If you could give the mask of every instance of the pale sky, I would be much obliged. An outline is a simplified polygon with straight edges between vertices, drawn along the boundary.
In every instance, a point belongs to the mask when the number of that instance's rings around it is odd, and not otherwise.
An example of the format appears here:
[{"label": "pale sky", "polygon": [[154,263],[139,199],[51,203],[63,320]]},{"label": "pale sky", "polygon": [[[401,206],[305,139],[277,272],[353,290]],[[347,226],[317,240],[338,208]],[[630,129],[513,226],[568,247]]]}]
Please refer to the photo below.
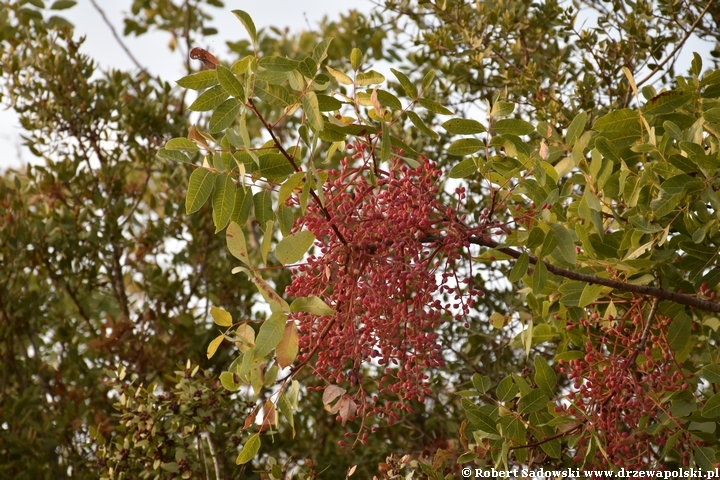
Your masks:
[{"label": "pale sky", "polygon": [[[324,16],[334,20],[340,14],[354,9],[367,13],[373,8],[372,0],[311,0],[303,2],[296,0],[226,0],[224,9],[208,8],[214,17],[213,25],[220,33],[206,38],[204,44],[198,46],[209,49],[219,57],[227,51],[225,41],[235,41],[248,38],[244,28],[231,11],[237,9],[243,10],[250,14],[258,30],[272,25],[281,28],[288,27],[293,31],[315,27]],[[59,13],[74,24],[76,36],[86,35],[87,39],[82,47],[83,52],[96,60],[101,68],[135,69],[134,65],[120,46],[90,0],[79,0],[77,6]],[[170,82],[184,76],[182,53],[177,51],[173,54],[166,48],[171,37],[164,32],[146,33],[140,37],[123,37],[124,42],[141,64],[153,74],[158,74]],[[22,146],[21,131],[16,114],[11,110],[0,110],[0,171],[9,168],[18,168],[22,163],[38,160]],[[115,27],[120,36],[123,30],[122,12],[130,9],[132,0],[95,0]]]}]

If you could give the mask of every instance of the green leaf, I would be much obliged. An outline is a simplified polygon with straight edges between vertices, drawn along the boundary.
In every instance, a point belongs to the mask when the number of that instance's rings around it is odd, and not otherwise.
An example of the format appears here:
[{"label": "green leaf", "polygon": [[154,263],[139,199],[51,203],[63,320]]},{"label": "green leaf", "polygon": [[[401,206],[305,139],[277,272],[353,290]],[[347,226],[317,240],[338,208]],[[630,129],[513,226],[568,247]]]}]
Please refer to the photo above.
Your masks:
[{"label": "green leaf", "polygon": [[543,237],[542,244],[540,248],[538,253],[538,257],[544,257],[551,253],[557,246],[557,241],[554,232],[549,232]]},{"label": "green leaf", "polygon": [[373,70],[370,70],[366,72],[358,73],[356,76],[355,82],[357,86],[366,86],[378,84],[385,82],[385,77],[378,72]]},{"label": "green leaf", "polygon": [[583,308],[589,305],[595,301],[602,290],[605,286],[594,284],[587,284],[584,288],[579,300],[578,307]]},{"label": "green leaf", "polygon": [[526,273],[529,265],[529,254],[524,250],[520,257],[516,260],[515,264],[512,269],[507,278],[513,283],[520,281]]},{"label": "green leaf", "polygon": [[294,439],[295,434],[293,413],[291,404],[286,395],[281,391],[277,402],[277,406],[281,413],[286,419],[290,425],[292,430],[292,435]]},{"label": "green leaf", "polygon": [[506,134],[510,134],[519,136],[524,135],[528,135],[536,129],[529,122],[519,119],[501,119],[492,124],[491,127],[492,132],[499,135]]},{"label": "green leaf", "polygon": [[232,216],[232,220],[235,221],[238,225],[243,226],[246,224],[253,206],[253,200],[252,192],[249,188],[247,189],[241,187],[236,191],[235,206]]},{"label": "green leaf", "polygon": [[394,110],[402,110],[402,105],[399,99],[394,95],[386,91],[381,89],[376,89],[377,98],[378,102],[383,106],[389,107]]},{"label": "green leaf", "polygon": [[242,101],[244,100],[244,90],[242,85],[233,72],[223,65],[218,65],[216,68],[217,76],[221,87],[230,95]]},{"label": "green leaf", "polygon": [[303,312],[321,316],[326,315],[333,315],[336,311],[330,307],[321,299],[315,296],[309,297],[299,297],[294,300],[290,306],[290,312]]},{"label": "green leaf", "polygon": [[264,233],[263,239],[260,247],[260,251],[262,259],[264,264],[267,265],[267,256],[270,250],[271,242],[273,238],[274,226],[274,217],[273,219],[267,220],[265,225],[262,229]]},{"label": "green leaf", "polygon": [[254,358],[259,359],[263,358],[275,348],[282,338],[287,320],[287,316],[282,311],[271,315],[261,326],[255,341],[255,349]]},{"label": "green leaf", "polygon": [[50,8],[52,10],[62,10],[67,9],[73,7],[77,4],[77,2],[72,0],[59,0],[55,2],[54,2]]},{"label": "green leaf", "polygon": [[261,445],[260,434],[256,433],[250,437],[243,447],[243,448],[236,459],[236,464],[239,465],[244,464],[252,460],[257,454],[259,450]]},{"label": "green leaf", "polygon": [[247,265],[250,266],[250,262],[248,256],[246,242],[241,226],[235,222],[231,222],[226,231],[226,241],[228,249],[233,256]]},{"label": "green leaf", "polygon": [[425,75],[423,78],[421,85],[421,94],[426,92],[431,86],[436,74],[435,70],[429,70]]},{"label": "green leaf", "polygon": [[477,160],[473,157],[469,157],[454,165],[448,173],[449,178],[466,178],[472,176],[478,172]]},{"label": "green leaf", "polygon": [[679,353],[683,351],[690,340],[691,342],[691,333],[692,321],[689,316],[683,314],[675,317],[672,321],[668,329],[667,337],[669,345],[675,353]]},{"label": "green leaf", "polygon": [[546,408],[549,401],[548,397],[539,389],[533,389],[527,394],[521,397],[518,403],[518,412],[521,414],[528,414],[542,410]]},{"label": "green leaf", "polygon": [[716,418],[720,417],[720,392],[708,399],[701,411],[701,415],[706,418]]},{"label": "green leaf", "polygon": [[642,108],[642,113],[646,115],[653,115],[670,113],[689,102],[692,98],[694,92],[677,89],[664,92],[650,99]]},{"label": "green leaf", "polygon": [[620,154],[618,150],[612,142],[606,138],[601,137],[596,139],[595,143],[595,147],[600,153],[603,157],[611,160],[615,163],[620,163],[622,159]]},{"label": "green leaf", "polygon": [[220,308],[214,306],[210,308],[210,313],[213,319],[214,323],[220,326],[229,327],[233,325],[232,317],[230,313]]},{"label": "green leaf", "polygon": [[330,74],[339,84],[346,85],[352,85],[353,81],[350,77],[341,71],[336,69],[329,66],[324,66]]},{"label": "green leaf", "polygon": [[661,189],[659,196],[650,203],[650,207],[653,211],[655,218],[658,219],[663,217],[673,212],[683,198],[684,194],[671,194]]},{"label": "green leaf", "polygon": [[720,386],[720,364],[710,364],[703,367],[701,371],[702,376],[709,382]]},{"label": "green leaf", "polygon": [[213,109],[222,104],[226,99],[227,101],[228,94],[222,86],[223,85],[215,85],[215,86],[206,90],[197,98],[195,100],[188,108],[194,112],[206,112]]},{"label": "green leaf", "polygon": [[177,80],[177,84],[182,87],[194,90],[201,90],[218,84],[217,74],[215,70],[204,70],[189,75]]},{"label": "green leaf", "polygon": [[199,150],[198,146],[191,140],[185,137],[178,137],[172,139],[167,142],[164,148],[168,150],[185,150],[189,151],[194,152]]},{"label": "green leaf", "polygon": [[534,361],[535,371],[534,380],[536,385],[546,394],[548,398],[552,397],[555,388],[557,384],[557,377],[554,369],[550,366],[545,358],[540,355],[536,355]]},{"label": "green leaf", "polygon": [[512,376],[506,376],[498,385],[496,389],[496,394],[498,401],[505,402],[515,398],[515,397],[519,391],[518,387],[514,384]]},{"label": "green leaf", "polygon": [[239,75],[243,75],[247,73],[252,72],[256,66],[258,60],[252,55],[248,55],[238,60],[232,65],[231,70],[234,74]]},{"label": "green leaf", "polygon": [[332,37],[328,37],[323,39],[320,43],[317,44],[313,50],[312,57],[316,64],[320,64],[327,56],[327,52],[331,43],[332,43],[333,39]]},{"label": "green leaf", "polygon": [[641,126],[639,114],[636,110],[625,108],[607,114],[596,121],[593,127],[597,132],[626,132],[639,134],[641,131]]},{"label": "green leaf", "polygon": [[707,110],[703,113],[703,118],[704,118],[706,122],[715,123],[720,123],[720,108],[716,107],[715,108],[711,108]]},{"label": "green leaf", "polygon": [[316,132],[323,130],[324,122],[319,106],[318,100],[316,94],[309,90],[301,99],[305,115],[310,125]]},{"label": "green leaf", "polygon": [[256,220],[259,222],[261,229],[264,229],[268,220],[274,220],[274,215],[272,207],[272,195],[270,191],[262,190],[253,195],[253,201]]},{"label": "green leaf", "polygon": [[165,148],[160,148],[157,153],[157,156],[163,158],[183,163],[192,163],[190,159],[187,155],[182,152],[178,150],[169,150]]},{"label": "green leaf", "polygon": [[390,138],[389,129],[386,122],[382,122],[381,152],[381,163],[387,162],[390,158],[391,148],[391,142]]},{"label": "green leaf", "polygon": [[332,111],[336,111],[342,109],[343,103],[335,98],[328,95],[318,94],[317,96],[319,108],[321,112]]},{"label": "green leaf", "polygon": [[213,220],[216,228],[215,233],[217,233],[225,228],[230,221],[235,205],[235,199],[237,188],[231,176],[227,174],[221,174],[216,176],[215,185],[212,202],[213,206]]},{"label": "green leaf", "polygon": [[510,102],[501,101],[497,101],[492,107],[489,116],[492,117],[498,117],[507,116],[513,113],[515,108],[515,104]]},{"label": "green leaf", "polygon": [[534,294],[538,295],[542,292],[545,286],[548,277],[548,273],[546,265],[543,261],[538,261],[534,267],[534,271],[532,277],[531,287]]},{"label": "green leaf", "polygon": [[407,111],[406,114],[416,128],[425,135],[435,140],[437,140],[439,137],[438,133],[429,128],[423,121],[415,112],[411,111]]},{"label": "green leaf", "polygon": [[253,44],[257,43],[257,34],[255,25],[252,19],[249,14],[244,11],[240,10],[233,10],[232,12],[241,22],[245,28],[248,33]]},{"label": "green leaf", "polygon": [[415,86],[404,73],[397,70],[393,68],[389,69],[397,79],[408,97],[413,100],[418,96],[417,89]]},{"label": "green leaf", "polygon": [[241,384],[235,381],[237,375],[233,372],[230,371],[226,372],[222,372],[219,377],[222,386],[227,390],[231,392],[234,392],[240,389]]},{"label": "green leaf", "polygon": [[444,115],[452,115],[453,113],[452,111],[443,106],[438,103],[425,98],[421,98],[416,102],[420,105],[432,112]]},{"label": "green leaf", "polygon": [[283,312],[289,311],[289,306],[285,300],[260,276],[259,276],[257,272],[253,270],[248,270],[242,267],[237,267],[232,271],[245,271],[252,279],[261,295],[266,301],[272,305],[275,304],[281,308]]},{"label": "green leaf", "polygon": [[454,141],[448,148],[446,152],[450,155],[457,156],[463,156],[470,155],[480,150],[485,147],[484,142],[478,139],[472,138],[465,138]]},{"label": "green leaf", "polygon": [[703,181],[694,178],[686,174],[681,174],[669,178],[661,184],[661,190],[671,195],[683,194],[689,191],[696,191],[703,188]]},{"label": "green leaf", "polygon": [[492,420],[492,418],[487,415],[476,405],[466,399],[462,399],[461,402],[471,426],[474,430],[477,430],[494,435],[498,435],[498,431],[496,426],[496,422]]},{"label": "green leaf", "polygon": [[282,180],[295,172],[295,169],[284,155],[275,153],[277,154],[270,154],[259,157],[260,162],[259,167],[256,173],[260,178],[264,178],[272,182]]},{"label": "green leaf", "polygon": [[254,356],[254,347],[253,347],[246,350],[243,354],[241,358],[241,362],[237,368],[237,373],[239,377],[243,378],[247,377],[247,376],[250,371],[253,364]]},{"label": "green leaf", "polygon": [[188,187],[188,192],[186,198],[186,214],[191,214],[199,210],[206,202],[212,193],[215,182],[216,173],[204,168],[196,168],[190,176]]},{"label": "green leaf", "polygon": [[469,119],[454,118],[446,121],[441,126],[450,133],[454,134],[465,135],[478,134],[486,131],[485,127],[479,122],[475,120]]},{"label": "green leaf", "polygon": [[715,448],[708,446],[702,447],[697,447],[693,449],[693,456],[697,465],[701,471],[709,472],[715,473],[716,457],[716,453]]},{"label": "green leaf", "polygon": [[295,70],[299,67],[299,63],[297,60],[293,60],[286,57],[274,56],[268,56],[261,58],[258,62],[258,66],[262,67],[267,70],[274,72],[287,72]]},{"label": "green leaf", "polygon": [[555,234],[555,239],[557,242],[557,250],[564,261],[569,264],[574,265],[576,264],[577,259],[574,242],[570,233],[564,226],[555,223],[550,225]]},{"label": "green leaf", "polygon": [[357,48],[353,48],[351,52],[350,58],[351,62],[351,66],[354,71],[358,71],[362,64],[363,58],[363,54],[361,50]]},{"label": "green leaf", "polygon": [[581,112],[575,116],[568,127],[565,138],[565,142],[568,146],[572,147],[577,139],[581,136],[585,128],[587,121],[588,116],[586,112]]},{"label": "green leaf", "polygon": [[280,230],[283,236],[289,235],[292,231],[295,218],[295,210],[293,207],[283,204],[279,204],[276,213],[276,218],[278,222]]},{"label": "green leaf", "polygon": [[317,72],[317,62],[308,56],[299,63],[298,72],[308,79],[312,79]]},{"label": "green leaf", "polygon": [[303,182],[305,176],[305,172],[300,171],[295,173],[282,184],[279,190],[278,197],[278,204],[283,205],[290,196],[294,190],[300,186]]},{"label": "green leaf", "polygon": [[580,297],[585,288],[587,284],[583,282],[575,281],[571,281],[565,283],[558,288],[559,292],[563,294],[563,296],[560,300],[560,303],[567,306],[578,306]]},{"label": "green leaf", "polygon": [[212,340],[208,346],[206,355],[209,360],[216,352],[218,348],[224,339],[224,335],[222,334]]},{"label": "green leaf", "polygon": [[230,98],[222,103],[213,113],[209,122],[209,130],[211,133],[220,132],[226,129],[232,124],[242,108],[242,104],[237,98]]},{"label": "green leaf", "polygon": [[489,391],[491,384],[491,379],[487,375],[481,376],[479,374],[475,373],[472,378],[473,385],[477,391],[483,394]]},{"label": "green leaf", "polygon": [[275,251],[275,255],[278,261],[284,265],[293,264],[302,259],[305,254],[315,241],[315,237],[313,233],[309,231],[301,231],[294,234],[284,237],[278,244]]},{"label": "green leaf", "polygon": [[297,326],[294,321],[289,321],[286,325],[282,338],[276,348],[276,359],[280,368],[285,368],[291,365],[295,360],[297,356],[299,343]]},{"label": "green leaf", "polygon": [[255,92],[259,98],[268,104],[281,107],[285,107],[295,102],[295,100],[287,89],[280,85],[258,82],[255,87]]}]

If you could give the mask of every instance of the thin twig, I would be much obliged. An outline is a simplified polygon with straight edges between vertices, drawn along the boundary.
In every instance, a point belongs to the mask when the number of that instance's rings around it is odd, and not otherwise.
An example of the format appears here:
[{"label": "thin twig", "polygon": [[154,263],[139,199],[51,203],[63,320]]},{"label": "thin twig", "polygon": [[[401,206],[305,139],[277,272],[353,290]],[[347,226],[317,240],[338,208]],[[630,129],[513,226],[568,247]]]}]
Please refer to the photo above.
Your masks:
[{"label": "thin twig", "polygon": [[532,448],[536,447],[554,440],[574,433],[581,428],[584,424],[578,424],[571,429],[551,436],[546,437],[536,442],[522,445],[509,446],[509,450],[516,450]]},{"label": "thin twig", "polygon": [[[284,148],[275,134],[272,128],[258,110],[251,98],[247,98],[248,105],[260,121],[271,136],[276,146],[280,152],[288,161],[296,172],[300,172],[302,171],[293,158]],[[345,245],[348,243],[337,227],[329,213],[313,189],[310,189],[309,192],[314,201],[330,224],[331,227],[341,243]]]},{"label": "thin twig", "polygon": [[653,320],[659,304],[659,298],[655,297],[652,304],[650,311],[647,317],[646,324],[642,333],[640,341],[638,344],[636,351],[639,352],[644,349],[650,330]]},{"label": "thin twig", "polygon": [[652,70],[646,77],[635,83],[638,87],[650,79],[667,63],[673,58],[680,48],[682,48],[690,36],[696,28],[704,16],[715,1],[716,0],[709,0],[709,1],[703,10],[687,32],[683,39],[678,43],[671,53]]},{"label": "thin twig", "polygon": [[131,60],[136,66],[139,69],[144,73],[149,76],[150,75],[146,68],[142,66],[129,49],[124,43],[111,22],[110,22],[105,13],[96,2],[96,0],[90,0],[92,4],[101,16],[106,24],[109,28],[112,34],[120,46],[125,52]]},{"label": "thin twig", "polygon": [[220,469],[216,452],[212,441],[208,432],[203,432],[203,435],[208,444],[211,455],[213,462],[214,467],[217,480],[221,480]]}]

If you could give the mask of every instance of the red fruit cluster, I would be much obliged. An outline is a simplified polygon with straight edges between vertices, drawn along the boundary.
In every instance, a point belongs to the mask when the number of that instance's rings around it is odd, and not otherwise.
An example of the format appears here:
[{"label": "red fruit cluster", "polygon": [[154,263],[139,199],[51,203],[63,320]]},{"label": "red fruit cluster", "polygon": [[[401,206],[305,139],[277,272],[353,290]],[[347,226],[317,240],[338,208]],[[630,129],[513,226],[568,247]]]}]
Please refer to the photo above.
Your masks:
[{"label": "red fruit cluster", "polygon": [[[628,469],[662,468],[657,459],[656,445],[664,446],[670,437],[681,428],[681,423],[672,417],[669,398],[671,394],[689,389],[687,379],[677,362],[664,334],[671,320],[660,314],[649,320],[639,313],[611,326],[594,327],[591,321],[584,319],[577,325],[571,325],[567,328],[585,328],[590,340],[585,344],[585,358],[558,363],[557,370],[568,375],[574,390],[567,395],[571,403],[565,410],[585,424],[584,435],[579,441],[575,458],[589,468],[624,467]],[[695,443],[688,438],[677,439],[677,447],[686,462]],[[586,455],[593,442],[592,437],[597,437],[604,446],[605,454]]]},{"label": "red fruit cluster", "polygon": [[[460,259],[462,248],[467,246],[461,223],[452,212],[437,201],[441,171],[427,159],[415,170],[395,162],[388,172],[378,172],[376,185],[371,184],[360,169],[352,168],[346,159],[339,170],[330,172],[324,188],[324,210],[315,204],[308,205],[306,214],[294,230],[306,229],[315,234],[318,252],[295,270],[293,280],[285,293],[295,297],[318,296],[335,310],[335,315],[319,316],[297,312],[290,316],[299,324],[300,363],[317,354],[313,372],[328,383],[345,384],[355,388],[355,399],[364,415],[383,414],[390,422],[399,417],[400,410],[409,410],[407,400],[421,399],[428,394],[426,368],[443,366],[436,330],[443,321],[468,312],[473,303],[468,297],[480,293],[471,288],[459,294],[458,283],[449,284],[450,276],[446,271]],[[363,367],[374,365],[381,377],[373,381],[362,378]],[[451,289],[456,302],[443,302],[439,299]],[[378,395],[388,402],[380,407]]]}]

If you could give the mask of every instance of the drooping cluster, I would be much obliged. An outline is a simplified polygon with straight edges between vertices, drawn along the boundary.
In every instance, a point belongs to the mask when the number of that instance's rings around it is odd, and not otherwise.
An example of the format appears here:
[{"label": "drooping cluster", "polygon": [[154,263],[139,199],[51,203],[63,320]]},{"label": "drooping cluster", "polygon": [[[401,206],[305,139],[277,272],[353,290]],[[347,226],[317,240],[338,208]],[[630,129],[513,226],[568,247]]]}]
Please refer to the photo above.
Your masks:
[{"label": "drooping cluster", "polygon": [[[681,425],[672,417],[671,394],[689,390],[688,379],[681,370],[665,335],[671,319],[662,315],[649,319],[640,312],[623,321],[619,321],[611,326],[603,326],[596,330],[592,328],[593,320],[583,319],[579,325],[569,325],[567,329],[586,328],[589,337],[595,337],[596,342],[588,341],[585,346],[585,357],[567,362],[560,361],[557,370],[567,375],[574,389],[567,396],[571,404],[565,407],[569,414],[582,421],[585,426],[584,432],[577,444],[575,460],[589,468],[623,467],[632,469],[663,468],[655,460],[658,456],[657,445],[664,446],[672,437],[682,456],[680,463],[686,465],[695,442],[687,436],[673,437],[674,432],[682,430]],[[597,437],[604,446],[604,454],[591,454],[594,441],[592,437]]]},{"label": "drooping cluster", "polygon": [[[466,241],[461,233],[462,225],[451,210],[437,201],[440,172],[432,162],[426,160],[415,170],[395,162],[387,172],[378,172],[377,185],[372,184],[346,161],[339,170],[330,172],[324,190],[324,210],[317,204],[309,205],[301,224],[296,225],[296,230],[306,229],[314,233],[318,251],[294,271],[294,279],[285,292],[293,297],[318,296],[335,310],[335,314],[321,317],[304,313],[293,314],[300,331],[300,362],[317,355],[313,365],[315,374],[329,383],[346,384],[357,388],[356,400],[364,407],[373,404],[372,408],[363,409],[367,415],[383,413],[392,421],[400,410],[408,410],[407,400],[420,399],[429,393],[424,372],[427,368],[443,366],[436,329],[443,321],[468,311],[473,301],[465,297],[479,293],[472,289],[456,295],[455,303],[440,301],[448,287],[442,273],[459,259]],[[390,392],[396,401],[382,409],[364,386],[362,370],[373,364],[379,373],[376,391],[380,396]]]}]

